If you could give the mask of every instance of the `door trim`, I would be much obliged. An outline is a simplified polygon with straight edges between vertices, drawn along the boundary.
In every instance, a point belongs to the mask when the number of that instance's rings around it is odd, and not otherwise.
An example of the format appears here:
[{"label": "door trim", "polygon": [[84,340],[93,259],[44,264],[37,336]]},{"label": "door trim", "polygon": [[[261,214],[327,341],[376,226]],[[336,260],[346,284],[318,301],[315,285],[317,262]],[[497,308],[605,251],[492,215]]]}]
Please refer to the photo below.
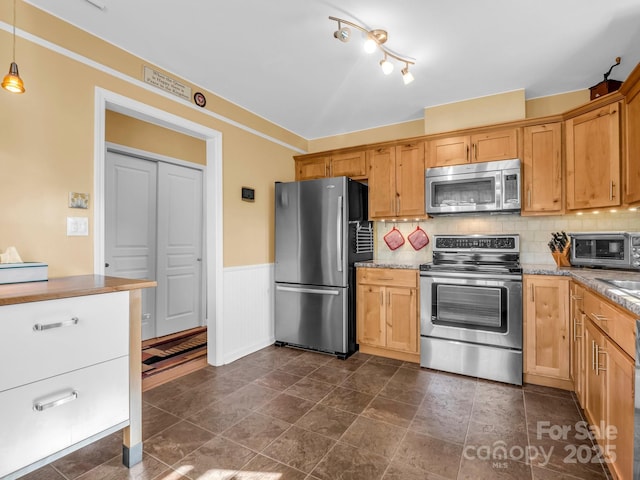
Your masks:
[{"label": "door trim", "polygon": [[208,328],[208,363],[215,365],[222,365],[223,341],[222,335],[223,301],[223,240],[222,175],[222,133],[178,116],[113,92],[96,86],[94,102],[94,198],[93,204],[94,224],[94,274],[104,275],[105,249],[104,233],[105,229],[105,214],[104,187],[106,150],[105,129],[105,111],[110,110],[206,141],[206,166],[201,166],[204,173],[205,231],[204,255],[206,278],[206,306],[205,315]]}]

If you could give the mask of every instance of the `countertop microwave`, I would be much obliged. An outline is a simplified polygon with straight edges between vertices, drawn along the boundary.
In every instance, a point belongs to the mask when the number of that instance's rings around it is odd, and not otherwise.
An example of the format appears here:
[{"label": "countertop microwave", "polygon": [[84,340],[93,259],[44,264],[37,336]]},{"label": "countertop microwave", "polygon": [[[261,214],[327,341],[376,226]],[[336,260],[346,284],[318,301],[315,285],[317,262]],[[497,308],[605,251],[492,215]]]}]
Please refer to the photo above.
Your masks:
[{"label": "countertop microwave", "polygon": [[640,232],[582,232],[580,233],[570,233],[571,243],[570,263],[574,266],[581,266],[630,269],[640,269]]},{"label": "countertop microwave", "polygon": [[469,213],[519,213],[521,208],[521,167],[519,158],[499,161],[474,163],[444,167],[428,168],[425,173],[425,190],[426,212],[430,215],[449,215]]}]

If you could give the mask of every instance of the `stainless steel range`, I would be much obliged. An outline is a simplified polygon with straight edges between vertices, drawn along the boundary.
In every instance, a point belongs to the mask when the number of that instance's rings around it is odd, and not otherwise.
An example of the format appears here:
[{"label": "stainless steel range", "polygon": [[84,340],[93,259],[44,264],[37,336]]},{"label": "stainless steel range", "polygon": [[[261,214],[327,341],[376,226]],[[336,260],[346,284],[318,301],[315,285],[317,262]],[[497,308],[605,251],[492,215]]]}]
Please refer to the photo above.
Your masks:
[{"label": "stainless steel range", "polygon": [[420,265],[421,366],[429,368],[509,383],[522,385],[523,368],[522,357],[522,276],[518,235],[436,235],[434,239],[433,263]]}]

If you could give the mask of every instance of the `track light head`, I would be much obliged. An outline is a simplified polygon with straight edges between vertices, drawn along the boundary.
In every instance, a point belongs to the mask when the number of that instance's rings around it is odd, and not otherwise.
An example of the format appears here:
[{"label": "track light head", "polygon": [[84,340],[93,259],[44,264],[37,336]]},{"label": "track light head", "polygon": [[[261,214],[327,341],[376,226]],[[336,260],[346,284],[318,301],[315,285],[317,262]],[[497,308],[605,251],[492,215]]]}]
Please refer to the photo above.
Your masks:
[{"label": "track light head", "polygon": [[388,75],[393,71],[394,67],[394,66],[388,59],[386,55],[385,56],[380,62],[380,65],[384,74]]},{"label": "track light head", "polygon": [[351,30],[347,27],[342,27],[338,30],[334,32],[334,37],[345,43],[349,41],[350,39],[351,34]]},{"label": "track light head", "polygon": [[409,70],[409,66],[410,65],[406,64],[406,67],[401,70],[401,72],[403,79],[405,85],[406,85],[414,81],[414,77],[413,76]]}]

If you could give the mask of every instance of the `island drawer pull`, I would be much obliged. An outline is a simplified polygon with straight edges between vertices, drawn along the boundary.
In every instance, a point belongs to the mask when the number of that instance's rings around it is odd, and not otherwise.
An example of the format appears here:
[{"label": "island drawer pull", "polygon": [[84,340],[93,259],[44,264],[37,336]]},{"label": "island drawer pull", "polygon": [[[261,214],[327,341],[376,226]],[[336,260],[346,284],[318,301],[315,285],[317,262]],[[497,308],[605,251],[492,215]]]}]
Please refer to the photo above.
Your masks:
[{"label": "island drawer pull", "polygon": [[56,407],[72,401],[78,398],[78,392],[74,390],[69,394],[63,397],[56,400],[50,401],[52,402],[42,403],[38,402],[33,405],[33,410],[40,412],[50,408]]},{"label": "island drawer pull", "polygon": [[34,331],[42,331],[50,329],[70,326],[77,325],[79,321],[78,317],[72,317],[70,320],[59,322],[47,324],[36,324],[32,327]]}]

